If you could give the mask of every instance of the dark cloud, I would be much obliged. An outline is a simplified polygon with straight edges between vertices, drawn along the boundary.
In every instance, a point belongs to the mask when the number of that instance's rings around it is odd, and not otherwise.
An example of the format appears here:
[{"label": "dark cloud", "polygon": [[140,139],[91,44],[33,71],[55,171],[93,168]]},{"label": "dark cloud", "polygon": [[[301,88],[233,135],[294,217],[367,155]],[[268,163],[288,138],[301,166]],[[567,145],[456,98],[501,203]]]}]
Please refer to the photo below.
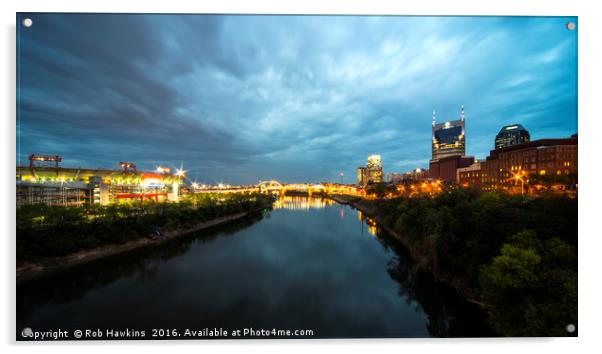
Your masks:
[{"label": "dark cloud", "polygon": [[430,155],[430,125],[432,109],[437,110],[439,120],[457,119],[461,103],[466,107],[468,153],[483,159],[493,144],[493,138],[502,125],[518,122],[528,127],[533,138],[568,136],[577,131],[576,100],[576,31],[567,31],[564,23],[575,18],[413,17],[160,15],[76,14],[20,14],[18,18],[31,17],[35,24],[30,28],[18,28],[18,159],[23,162],[26,155],[33,152],[62,154],[66,164],[110,167],[120,160],[131,160],[150,170],[160,163],[182,163],[198,181],[242,183],[271,178],[287,181],[337,179],[338,171],[344,171],[348,182],[353,180],[355,166],[363,164],[367,154],[381,153],[386,173],[427,166]]}]

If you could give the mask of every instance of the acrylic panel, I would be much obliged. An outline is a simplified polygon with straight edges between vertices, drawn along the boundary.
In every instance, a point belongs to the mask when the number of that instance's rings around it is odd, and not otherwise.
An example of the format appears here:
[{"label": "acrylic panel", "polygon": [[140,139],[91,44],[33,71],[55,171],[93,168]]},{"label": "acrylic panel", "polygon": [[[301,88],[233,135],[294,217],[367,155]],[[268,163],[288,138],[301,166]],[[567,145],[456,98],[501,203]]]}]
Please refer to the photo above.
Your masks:
[{"label": "acrylic panel", "polygon": [[577,335],[577,199],[578,195],[577,52],[577,17],[263,15],[37,13],[17,13],[16,340],[275,339],[458,337],[556,337]]}]

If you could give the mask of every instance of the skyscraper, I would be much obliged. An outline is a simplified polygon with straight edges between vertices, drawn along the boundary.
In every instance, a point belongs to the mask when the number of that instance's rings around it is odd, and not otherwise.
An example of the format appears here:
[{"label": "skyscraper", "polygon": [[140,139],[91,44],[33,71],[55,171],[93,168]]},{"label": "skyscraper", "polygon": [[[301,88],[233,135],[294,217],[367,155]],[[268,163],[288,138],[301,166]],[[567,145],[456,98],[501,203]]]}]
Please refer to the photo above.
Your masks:
[{"label": "skyscraper", "polygon": [[461,116],[459,120],[448,121],[440,124],[436,124],[436,119],[435,112],[433,112],[432,123],[432,161],[446,157],[455,156],[465,156],[465,123],[464,108],[462,105],[461,110]]},{"label": "skyscraper", "polygon": [[366,167],[368,176],[368,183],[382,183],[383,181],[382,163],[380,155],[370,155],[367,160],[367,163]]},{"label": "skyscraper", "polygon": [[499,149],[505,147],[519,144],[530,141],[530,135],[528,131],[520,124],[515,124],[502,127],[495,139],[495,149]]},{"label": "skyscraper", "polygon": [[366,186],[367,182],[368,184],[367,175],[367,168],[363,166],[359,166],[357,169],[357,184],[362,187]]},{"label": "skyscraper", "polygon": [[474,161],[474,157],[465,156],[465,123],[464,106],[461,106],[460,119],[443,123],[436,124],[435,112],[433,112],[432,121],[432,158],[429,162],[429,176],[434,179],[452,182],[457,181],[457,169],[470,166]]}]

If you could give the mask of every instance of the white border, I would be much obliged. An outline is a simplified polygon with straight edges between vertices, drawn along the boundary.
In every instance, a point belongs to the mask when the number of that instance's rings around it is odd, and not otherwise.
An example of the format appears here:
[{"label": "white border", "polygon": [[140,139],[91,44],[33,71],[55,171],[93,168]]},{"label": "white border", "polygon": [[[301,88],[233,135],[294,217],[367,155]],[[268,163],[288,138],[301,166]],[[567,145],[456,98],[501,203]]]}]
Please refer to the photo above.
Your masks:
[{"label": "white border", "polygon": [[[505,353],[519,351],[565,353],[575,351],[595,351],[600,326],[600,278],[598,274],[602,235],[598,214],[601,197],[597,184],[599,157],[602,150],[598,145],[602,130],[600,104],[600,66],[602,62],[600,51],[602,14],[594,8],[596,1],[558,0],[422,0],[418,1],[384,0],[325,0],[281,1],[273,0],[253,1],[235,0],[207,1],[173,0],[117,1],[21,0],[1,5],[3,52],[1,60],[4,80],[0,97],[4,111],[2,122],[4,165],[1,184],[13,195],[4,196],[0,216],[5,231],[2,235],[4,256],[0,296],[3,308],[0,324],[1,343],[12,352],[36,350],[53,353],[90,351],[94,353],[104,353],[109,345],[129,350],[135,346],[145,346],[144,351],[151,353],[164,353],[167,344],[176,345],[177,349],[195,352],[217,351],[262,353],[289,351],[303,353],[320,349],[358,353],[368,350],[414,353],[434,350],[455,353]],[[306,340],[172,342],[83,343],[46,343],[49,345],[26,345],[14,343],[15,321],[14,298],[14,181],[13,169],[15,155],[15,12],[109,12],[186,13],[340,14],[457,15],[512,15],[579,16],[579,133],[580,137],[579,266],[579,338],[555,339],[410,339],[388,340]]]}]

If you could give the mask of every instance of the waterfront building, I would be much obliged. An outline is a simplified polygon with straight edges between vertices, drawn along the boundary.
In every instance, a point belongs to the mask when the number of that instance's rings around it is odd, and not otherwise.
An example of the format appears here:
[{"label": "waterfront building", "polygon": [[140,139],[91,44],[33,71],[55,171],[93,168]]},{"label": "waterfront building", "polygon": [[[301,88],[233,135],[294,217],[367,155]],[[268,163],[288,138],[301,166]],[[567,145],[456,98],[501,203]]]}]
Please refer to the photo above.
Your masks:
[{"label": "waterfront building", "polygon": [[498,149],[491,150],[489,155],[481,165],[481,178],[483,184],[497,186],[512,183],[512,179],[519,175],[529,180],[529,176],[547,176],[551,180],[561,180],[569,187],[577,186],[578,164],[578,138],[576,134],[569,138],[551,139],[542,139],[509,146]]},{"label": "waterfront building", "polygon": [[469,166],[457,169],[457,180],[460,185],[464,186],[481,185],[482,180],[481,179],[481,162],[475,159],[475,162]]},{"label": "waterfront building", "polygon": [[457,177],[457,169],[468,167],[474,163],[474,157],[470,156],[462,156],[456,155],[435,160],[431,160],[429,164],[429,174],[430,178],[447,182],[458,182]]},{"label": "waterfront building", "polygon": [[50,205],[73,206],[81,206],[85,204],[97,204],[104,205],[124,201],[133,200],[178,201],[179,187],[183,182],[183,175],[172,174],[164,171],[162,173],[138,171],[133,163],[125,162],[120,162],[121,169],[64,168],[58,165],[62,158],[57,156],[37,155],[29,155],[29,166],[16,166],[16,202],[17,206],[40,203]]},{"label": "waterfront building", "polygon": [[359,166],[357,169],[357,182],[358,186],[363,187],[364,187],[367,185],[368,181],[367,175],[367,171],[366,167],[362,166]]},{"label": "waterfront building", "polygon": [[499,149],[505,147],[519,144],[531,141],[530,140],[530,135],[528,131],[520,124],[514,124],[502,127],[495,139],[495,149]]},{"label": "waterfront building", "polygon": [[423,181],[429,178],[429,175],[427,170],[421,168],[417,168],[414,170],[410,171],[403,174],[403,181],[411,181],[418,182]]},{"label": "waterfront building", "polygon": [[430,178],[448,182],[457,182],[457,169],[470,166],[474,161],[474,157],[469,157],[465,156],[465,119],[464,106],[461,106],[460,119],[437,124],[435,112],[433,112],[432,121],[432,158],[429,162],[429,174]]},{"label": "waterfront building", "polygon": [[383,183],[383,178],[382,163],[381,156],[375,154],[368,156],[366,168],[368,179],[368,184],[373,183]]},{"label": "waterfront building", "polygon": [[403,179],[403,175],[404,174],[392,172],[394,173],[387,173],[386,176],[386,180],[388,183],[392,183],[394,184],[402,181]]},{"label": "waterfront building", "polygon": [[432,123],[432,160],[435,160],[452,156],[465,156],[465,119],[464,108],[462,105],[460,119],[437,124],[435,112],[433,112]]},{"label": "waterfront building", "polygon": [[95,204],[105,205],[109,204],[110,199],[109,194],[109,187],[107,183],[103,179],[103,178],[97,175],[89,177],[89,184],[88,184],[92,194],[92,203]]}]

